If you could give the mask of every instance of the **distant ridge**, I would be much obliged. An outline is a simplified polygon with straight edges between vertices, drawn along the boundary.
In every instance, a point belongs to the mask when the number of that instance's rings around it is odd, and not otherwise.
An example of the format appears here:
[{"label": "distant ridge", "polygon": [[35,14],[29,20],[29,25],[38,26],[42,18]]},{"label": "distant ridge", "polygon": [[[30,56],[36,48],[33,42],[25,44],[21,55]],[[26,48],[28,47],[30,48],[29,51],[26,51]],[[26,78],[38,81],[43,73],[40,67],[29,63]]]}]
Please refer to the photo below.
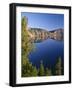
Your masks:
[{"label": "distant ridge", "polygon": [[40,28],[31,28],[28,30],[35,30],[40,31],[44,31],[48,32],[48,30]]},{"label": "distant ridge", "polygon": [[64,31],[64,29],[63,28],[56,28],[58,29],[54,29],[48,32],[50,32],[60,31]]},{"label": "distant ridge", "polygon": [[35,30],[40,31],[51,32],[60,31],[64,31],[64,29],[63,28],[59,28],[48,31],[48,30],[40,28],[31,28],[28,30]]}]

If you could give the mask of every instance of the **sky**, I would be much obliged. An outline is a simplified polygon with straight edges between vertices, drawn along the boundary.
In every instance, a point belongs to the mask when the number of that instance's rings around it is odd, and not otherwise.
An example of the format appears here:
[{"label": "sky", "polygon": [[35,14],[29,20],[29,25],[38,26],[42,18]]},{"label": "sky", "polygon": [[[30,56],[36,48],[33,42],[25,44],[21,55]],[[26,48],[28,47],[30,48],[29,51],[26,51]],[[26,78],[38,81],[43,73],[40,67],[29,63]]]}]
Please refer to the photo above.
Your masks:
[{"label": "sky", "polygon": [[22,17],[26,16],[28,19],[28,27],[36,28],[40,28],[45,29],[49,31],[51,31],[55,29],[62,28],[64,28],[64,14],[58,14],[44,13],[32,13],[26,12],[22,12],[21,14],[21,18]]}]

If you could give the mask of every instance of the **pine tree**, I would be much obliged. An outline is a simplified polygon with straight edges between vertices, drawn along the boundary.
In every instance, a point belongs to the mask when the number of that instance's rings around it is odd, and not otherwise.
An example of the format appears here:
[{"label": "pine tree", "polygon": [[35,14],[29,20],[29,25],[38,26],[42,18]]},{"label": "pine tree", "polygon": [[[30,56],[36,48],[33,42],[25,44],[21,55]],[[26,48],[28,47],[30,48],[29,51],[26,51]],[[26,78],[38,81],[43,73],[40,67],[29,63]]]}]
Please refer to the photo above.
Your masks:
[{"label": "pine tree", "polygon": [[29,61],[28,56],[31,51],[32,51],[33,47],[32,42],[31,44],[28,32],[28,28],[27,24],[28,26],[28,21],[26,17],[24,17],[26,16],[22,17],[21,24],[22,29],[21,30],[21,53],[22,51],[21,56],[22,62],[21,60],[22,65],[21,69],[22,67],[22,72],[21,70],[22,74],[21,72],[22,77],[26,76],[30,76],[31,72],[30,71],[30,65],[31,63]]},{"label": "pine tree", "polygon": [[21,36],[22,40],[21,38],[22,42],[22,54],[25,54],[27,56],[31,51],[33,47],[32,46],[31,42],[30,41],[30,36],[29,38],[27,23],[28,25],[27,19],[28,18],[24,17],[22,19],[22,27]]},{"label": "pine tree", "polygon": [[61,57],[59,57],[56,63],[55,70],[56,70],[55,74],[56,72],[56,75],[62,75],[62,66]]},{"label": "pine tree", "polygon": [[41,62],[39,70],[39,76],[44,76],[44,67],[42,61]]},{"label": "pine tree", "polygon": [[37,76],[38,75],[38,71],[36,67],[34,65],[31,70],[31,76]]},{"label": "pine tree", "polygon": [[45,75],[47,76],[51,76],[52,74],[52,73],[51,69],[46,68],[45,71]]}]

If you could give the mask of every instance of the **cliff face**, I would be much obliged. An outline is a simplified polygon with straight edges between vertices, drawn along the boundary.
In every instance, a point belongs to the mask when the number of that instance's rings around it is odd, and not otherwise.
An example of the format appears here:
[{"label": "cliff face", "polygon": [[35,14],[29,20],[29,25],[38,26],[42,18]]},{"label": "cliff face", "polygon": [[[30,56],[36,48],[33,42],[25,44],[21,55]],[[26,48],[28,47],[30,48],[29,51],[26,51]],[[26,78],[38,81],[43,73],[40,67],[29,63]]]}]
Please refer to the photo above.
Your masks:
[{"label": "cliff face", "polygon": [[36,38],[39,39],[45,39],[50,38],[59,40],[63,39],[64,35],[64,30],[60,28],[55,30],[49,31],[43,29],[37,28],[30,28],[28,31],[31,33],[33,37],[31,38],[36,39]]},{"label": "cliff face", "polygon": [[52,31],[51,30],[49,35],[51,39],[52,38],[58,40],[63,40],[64,36],[64,30],[60,28]]},{"label": "cliff face", "polygon": [[43,38],[41,39],[45,38],[48,38],[49,36],[49,31],[43,30],[45,29],[35,28],[30,28],[29,32],[33,34],[31,35],[34,35],[34,38]]}]

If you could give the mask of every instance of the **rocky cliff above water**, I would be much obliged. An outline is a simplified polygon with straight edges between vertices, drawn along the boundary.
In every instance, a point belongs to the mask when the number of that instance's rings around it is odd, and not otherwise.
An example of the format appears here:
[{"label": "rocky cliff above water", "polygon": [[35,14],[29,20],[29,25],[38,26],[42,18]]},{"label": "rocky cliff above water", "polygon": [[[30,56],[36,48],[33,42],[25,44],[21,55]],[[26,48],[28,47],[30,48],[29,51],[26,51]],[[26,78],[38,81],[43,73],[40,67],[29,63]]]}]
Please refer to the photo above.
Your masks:
[{"label": "rocky cliff above water", "polygon": [[63,41],[64,33],[64,29],[61,28],[50,31],[44,29],[36,28],[30,28],[29,31],[33,36],[34,40],[35,38],[40,39],[45,39],[49,38],[53,39],[60,40],[62,39]]}]

